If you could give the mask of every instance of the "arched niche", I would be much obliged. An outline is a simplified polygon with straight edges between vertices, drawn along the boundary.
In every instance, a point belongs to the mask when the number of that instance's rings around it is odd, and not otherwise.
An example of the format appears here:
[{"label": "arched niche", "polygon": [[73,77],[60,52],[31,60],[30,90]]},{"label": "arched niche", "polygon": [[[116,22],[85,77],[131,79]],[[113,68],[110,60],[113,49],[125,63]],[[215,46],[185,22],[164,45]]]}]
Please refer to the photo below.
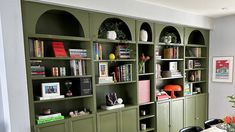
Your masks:
[{"label": "arched niche", "polygon": [[143,30],[147,31],[148,35],[148,40],[146,41],[151,42],[152,42],[152,30],[150,25],[146,22],[145,22],[141,25],[140,30],[140,32],[143,28]]},{"label": "arched niche", "polygon": [[168,26],[166,27],[161,31],[159,39],[159,42],[164,42],[164,37],[167,36],[171,36],[172,38],[171,44],[172,43],[181,43],[181,40],[180,35],[178,31],[175,27],[171,26]]},{"label": "arched niche", "polygon": [[199,30],[195,30],[191,32],[188,39],[188,44],[195,44],[204,45],[205,43],[205,42],[204,38],[202,34]]},{"label": "arched niche", "polygon": [[79,21],[70,13],[65,11],[57,10],[50,10],[48,11],[47,11],[40,16],[36,24],[36,34],[45,34],[56,35],[69,36],[84,37],[84,32],[82,27]]},{"label": "arched niche", "polygon": [[132,40],[131,32],[130,31],[126,23],[120,19],[116,18],[106,18],[108,19],[104,20],[99,28],[98,34],[98,38],[105,39],[107,38],[107,31],[115,30],[114,31],[116,32],[117,36],[117,40]]}]

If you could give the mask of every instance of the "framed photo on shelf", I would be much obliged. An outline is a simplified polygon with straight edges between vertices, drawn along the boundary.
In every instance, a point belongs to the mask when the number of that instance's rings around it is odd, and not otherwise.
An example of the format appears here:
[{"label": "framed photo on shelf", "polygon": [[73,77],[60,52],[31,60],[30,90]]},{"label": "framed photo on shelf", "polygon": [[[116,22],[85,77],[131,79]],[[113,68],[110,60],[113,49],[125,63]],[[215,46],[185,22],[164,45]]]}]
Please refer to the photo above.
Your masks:
[{"label": "framed photo on shelf", "polygon": [[213,57],[213,68],[212,77],[212,81],[217,82],[232,82],[233,80],[233,62],[234,58],[233,56],[229,56],[227,57]]},{"label": "framed photo on shelf", "polygon": [[188,60],[187,67],[189,69],[193,69],[194,67],[194,60]]},{"label": "framed photo on shelf", "polygon": [[58,96],[60,96],[60,86],[59,82],[54,82],[52,83],[43,83],[41,84],[42,92],[42,97]]},{"label": "framed photo on shelf", "polygon": [[108,77],[108,62],[100,62],[99,65],[99,77]]}]

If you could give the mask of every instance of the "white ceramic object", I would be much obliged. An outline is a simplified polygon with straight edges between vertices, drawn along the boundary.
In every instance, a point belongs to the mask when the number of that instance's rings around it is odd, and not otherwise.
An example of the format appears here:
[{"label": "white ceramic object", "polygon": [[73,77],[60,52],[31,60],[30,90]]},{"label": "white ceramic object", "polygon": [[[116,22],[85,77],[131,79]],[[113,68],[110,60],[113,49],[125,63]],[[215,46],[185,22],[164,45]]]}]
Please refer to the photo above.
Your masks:
[{"label": "white ceramic object", "polygon": [[145,43],[148,39],[148,35],[147,31],[146,31],[142,29],[140,32],[140,41],[145,41]]},{"label": "white ceramic object", "polygon": [[118,98],[117,101],[118,104],[122,104],[123,103],[123,99],[122,98]]},{"label": "white ceramic object", "polygon": [[116,32],[114,31],[107,31],[107,39],[114,40],[116,40],[117,36]]}]

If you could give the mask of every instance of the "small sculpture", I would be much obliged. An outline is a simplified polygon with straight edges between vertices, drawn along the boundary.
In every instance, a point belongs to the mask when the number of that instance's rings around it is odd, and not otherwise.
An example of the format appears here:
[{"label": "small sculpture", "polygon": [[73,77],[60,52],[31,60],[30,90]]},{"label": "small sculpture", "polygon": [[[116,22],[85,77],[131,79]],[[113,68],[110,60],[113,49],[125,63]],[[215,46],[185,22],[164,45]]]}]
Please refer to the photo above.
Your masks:
[{"label": "small sculpture", "polygon": [[67,91],[66,96],[68,97],[73,96],[73,94],[71,90],[70,89],[72,85],[72,82],[68,81],[66,81],[65,84],[66,88],[67,86]]},{"label": "small sculpture", "polygon": [[115,93],[110,93],[106,95],[106,105],[108,106],[112,106],[117,104],[117,98],[118,100],[116,93],[114,92]]},{"label": "small sculpture", "polygon": [[90,111],[85,108],[84,109],[84,110],[78,112],[78,110],[73,111],[69,112],[70,117],[74,117],[86,115],[90,114]]}]

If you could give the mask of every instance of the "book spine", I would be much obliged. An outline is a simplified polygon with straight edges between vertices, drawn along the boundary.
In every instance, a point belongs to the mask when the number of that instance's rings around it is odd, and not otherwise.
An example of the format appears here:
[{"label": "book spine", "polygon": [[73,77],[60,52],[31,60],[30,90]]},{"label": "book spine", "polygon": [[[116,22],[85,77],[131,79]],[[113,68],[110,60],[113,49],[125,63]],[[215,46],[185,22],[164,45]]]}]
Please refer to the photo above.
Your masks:
[{"label": "book spine", "polygon": [[38,54],[38,49],[39,41],[38,40],[34,40],[34,57],[39,57]]},{"label": "book spine", "polygon": [[99,59],[102,60],[103,59],[102,56],[102,52],[103,48],[102,50],[102,46],[103,45],[99,44]]},{"label": "book spine", "polygon": [[95,45],[96,50],[95,55],[96,53],[96,60],[99,60],[99,49],[98,51],[99,44],[97,42]]},{"label": "book spine", "polygon": [[83,75],[82,62],[82,60],[79,60],[78,63],[79,75]]},{"label": "book spine", "polygon": [[44,57],[44,41],[41,41],[40,45],[41,43],[41,57]]},{"label": "book spine", "polygon": [[77,68],[76,64],[76,60],[70,60],[71,74],[71,75],[76,76],[77,76],[77,73],[76,66]]}]

